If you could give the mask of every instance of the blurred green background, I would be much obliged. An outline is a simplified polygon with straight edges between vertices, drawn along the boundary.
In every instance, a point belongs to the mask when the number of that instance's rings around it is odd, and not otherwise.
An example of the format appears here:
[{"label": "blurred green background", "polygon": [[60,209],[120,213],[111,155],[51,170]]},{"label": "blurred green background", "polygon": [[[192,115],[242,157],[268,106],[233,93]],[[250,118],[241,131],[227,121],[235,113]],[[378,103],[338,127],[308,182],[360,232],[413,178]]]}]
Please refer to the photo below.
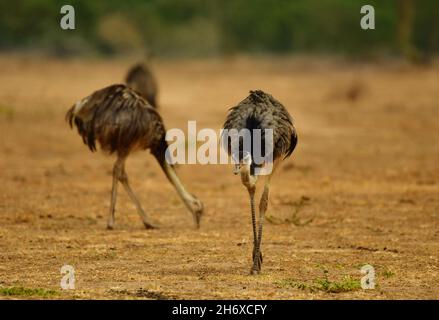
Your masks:
[{"label": "blurred green background", "polygon": [[[102,1],[78,0],[74,1],[58,0],[20,0],[12,1],[0,0],[0,51],[34,50],[59,56],[82,55],[112,55],[148,51],[163,57],[184,56],[204,56],[227,55],[239,53],[252,54],[326,53],[339,54],[355,57],[373,57],[379,55],[401,55],[413,60],[431,56],[439,51],[439,0],[433,0],[222,0],[112,0]],[[61,18],[60,9],[63,4],[72,4],[76,12],[76,30],[64,31],[58,26]],[[366,4],[375,6],[376,30],[363,31],[360,27],[360,7]]]}]

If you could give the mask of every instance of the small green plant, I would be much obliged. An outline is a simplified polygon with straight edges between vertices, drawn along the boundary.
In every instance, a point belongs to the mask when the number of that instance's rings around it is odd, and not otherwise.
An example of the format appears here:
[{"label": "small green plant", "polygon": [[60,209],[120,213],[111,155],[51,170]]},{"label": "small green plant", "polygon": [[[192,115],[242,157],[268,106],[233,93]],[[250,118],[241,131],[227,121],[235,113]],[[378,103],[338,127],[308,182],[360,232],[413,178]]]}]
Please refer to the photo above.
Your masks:
[{"label": "small green plant", "polygon": [[341,281],[331,281],[326,278],[322,279],[319,279],[315,281],[318,289],[319,290],[331,293],[347,292],[357,290],[361,288],[361,286],[360,281],[349,276],[346,276],[348,277],[344,277]]},{"label": "small green plant", "polygon": [[52,296],[58,294],[58,292],[54,290],[40,288],[36,288],[14,287],[0,287],[0,295],[7,296],[34,296],[45,297]]},{"label": "small green plant", "polygon": [[383,274],[385,278],[389,278],[395,275],[395,273],[393,271],[389,270],[385,270],[383,273]]},{"label": "small green plant", "polygon": [[318,278],[309,283],[295,281],[294,279],[286,279],[275,282],[279,287],[290,287],[299,289],[304,290],[308,290],[312,292],[323,291],[329,293],[336,293],[353,291],[361,289],[361,284],[359,279],[355,279],[350,276],[343,277],[340,281],[333,281],[329,280],[328,276],[329,272],[325,266],[319,264],[315,266],[323,270],[323,278]]},{"label": "small green plant", "polygon": [[281,287],[287,287],[296,288],[302,290],[308,290],[312,292],[322,291],[329,293],[336,293],[353,291],[361,289],[360,281],[349,276],[348,276],[339,281],[331,281],[327,278],[317,279],[310,283],[296,281],[292,279],[287,279],[276,282],[277,285]]}]

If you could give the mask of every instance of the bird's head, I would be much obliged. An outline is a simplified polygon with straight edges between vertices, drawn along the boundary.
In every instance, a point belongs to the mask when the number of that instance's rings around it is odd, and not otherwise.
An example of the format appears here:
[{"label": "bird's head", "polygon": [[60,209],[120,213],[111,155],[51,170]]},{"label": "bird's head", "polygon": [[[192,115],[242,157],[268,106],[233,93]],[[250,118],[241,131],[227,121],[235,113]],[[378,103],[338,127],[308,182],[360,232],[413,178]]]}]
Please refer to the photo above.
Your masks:
[{"label": "bird's head", "polygon": [[239,174],[242,170],[246,170],[250,171],[250,167],[252,163],[252,158],[250,153],[246,152],[242,158],[241,156],[239,160],[237,160],[233,155],[232,157],[234,165],[234,169],[233,172],[235,175]]},{"label": "bird's head", "polygon": [[200,226],[200,224],[201,218],[204,212],[204,206],[202,202],[194,196],[193,195],[193,199],[190,201],[189,208],[192,214],[197,228],[201,227]]}]

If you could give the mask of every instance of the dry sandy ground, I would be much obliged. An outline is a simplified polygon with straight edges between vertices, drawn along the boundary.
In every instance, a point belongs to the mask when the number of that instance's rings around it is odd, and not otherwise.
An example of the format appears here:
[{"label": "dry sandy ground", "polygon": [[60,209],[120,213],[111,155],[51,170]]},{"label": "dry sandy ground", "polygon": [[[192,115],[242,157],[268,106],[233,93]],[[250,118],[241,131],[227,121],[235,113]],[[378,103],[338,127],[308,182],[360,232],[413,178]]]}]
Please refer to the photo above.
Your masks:
[{"label": "dry sandy ground", "polygon": [[[106,231],[113,159],[100,153],[92,154],[64,121],[64,113],[75,101],[102,87],[122,80],[130,61],[60,61],[2,56],[0,65],[0,293],[11,287],[39,288],[56,290],[47,298],[116,298],[121,299],[144,298],[180,299],[213,298],[249,299],[439,299],[439,293],[439,105],[439,67],[420,69],[394,64],[360,65],[304,59],[262,60],[235,59],[206,61],[179,61],[157,62],[155,67],[161,87],[160,102],[167,128],[187,128],[187,120],[197,120],[198,127],[220,128],[228,109],[247,96],[249,90],[259,88],[271,93],[285,104],[295,119],[300,142],[292,157],[284,162],[273,180],[268,213],[274,221],[265,224],[263,244],[264,262],[262,275],[249,276],[252,236],[247,193],[228,165],[178,166],[179,174],[190,190],[205,202],[206,212],[200,231],[194,229],[191,217],[149,153],[138,153],[129,158],[128,169],[133,187],[153,220],[162,227],[157,230],[145,230],[127,195],[121,191],[117,209],[115,231]],[[362,277],[360,267],[368,263],[376,269],[376,290],[357,289],[336,293],[312,288],[315,283],[326,276],[328,281],[342,283],[347,275],[356,281]],[[65,264],[73,265],[76,271],[76,291],[60,291],[60,268]],[[8,298],[42,298],[38,294]]]}]

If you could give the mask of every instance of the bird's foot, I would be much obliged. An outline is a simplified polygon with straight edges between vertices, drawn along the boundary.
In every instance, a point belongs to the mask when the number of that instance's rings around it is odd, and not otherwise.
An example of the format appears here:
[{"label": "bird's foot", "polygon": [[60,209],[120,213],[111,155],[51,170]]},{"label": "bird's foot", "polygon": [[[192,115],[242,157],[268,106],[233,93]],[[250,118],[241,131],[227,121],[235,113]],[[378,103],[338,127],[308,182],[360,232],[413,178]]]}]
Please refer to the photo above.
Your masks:
[{"label": "bird's foot", "polygon": [[158,229],[158,226],[147,221],[142,222],[144,223],[145,229]]},{"label": "bird's foot", "polygon": [[194,220],[196,229],[199,229],[200,228],[200,224],[202,213],[203,212],[198,212],[194,214]]},{"label": "bird's foot", "polygon": [[114,230],[114,222],[109,221],[107,224],[107,230]]},{"label": "bird's foot", "polygon": [[263,261],[262,252],[259,251],[259,253],[257,257],[256,256],[256,250],[253,250],[253,255],[252,253],[253,261],[253,266],[250,272],[251,276],[252,275],[260,274],[261,270],[261,266]]},{"label": "bird's foot", "polygon": [[254,267],[252,267],[252,269],[250,271],[250,275],[256,275],[260,274],[260,270],[254,269]]}]

